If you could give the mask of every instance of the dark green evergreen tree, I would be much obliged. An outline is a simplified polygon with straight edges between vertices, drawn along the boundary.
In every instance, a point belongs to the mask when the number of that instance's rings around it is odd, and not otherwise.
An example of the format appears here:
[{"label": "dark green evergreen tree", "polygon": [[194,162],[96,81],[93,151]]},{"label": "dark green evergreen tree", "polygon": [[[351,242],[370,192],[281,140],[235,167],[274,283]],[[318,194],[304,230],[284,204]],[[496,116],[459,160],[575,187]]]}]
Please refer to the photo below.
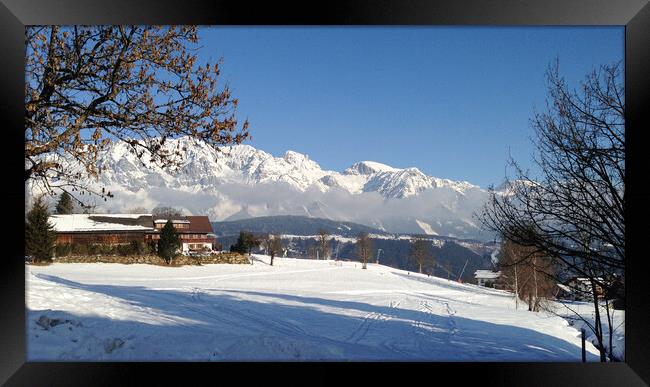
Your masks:
[{"label": "dark green evergreen tree", "polygon": [[180,237],[176,231],[171,220],[168,220],[164,227],[162,228],[159,241],[158,242],[158,255],[164,259],[169,264],[171,263],[173,258],[176,256],[181,245]]},{"label": "dark green evergreen tree", "polygon": [[59,201],[56,206],[56,210],[57,214],[72,214],[74,209],[74,204],[73,204],[71,195],[67,192],[64,191],[60,197]]},{"label": "dark green evergreen tree", "polygon": [[250,253],[252,248],[258,246],[260,243],[254,235],[254,234],[244,231],[240,231],[239,236],[235,244],[231,246],[231,252],[236,252],[241,254]]},{"label": "dark green evergreen tree", "polygon": [[25,228],[25,254],[33,257],[34,262],[46,262],[51,261],[54,248],[54,244],[56,239],[56,233],[53,227],[49,222],[49,211],[41,196],[35,199],[31,209],[27,214]]}]

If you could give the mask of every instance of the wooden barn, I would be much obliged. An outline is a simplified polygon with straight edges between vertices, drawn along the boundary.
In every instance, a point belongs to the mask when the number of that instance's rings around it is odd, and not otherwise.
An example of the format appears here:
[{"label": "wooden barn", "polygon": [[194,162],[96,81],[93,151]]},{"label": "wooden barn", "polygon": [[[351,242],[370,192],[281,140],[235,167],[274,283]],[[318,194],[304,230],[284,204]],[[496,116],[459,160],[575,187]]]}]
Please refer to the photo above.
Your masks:
[{"label": "wooden barn", "polygon": [[213,232],[212,227],[207,216],[177,216],[169,218],[165,217],[155,217],[151,214],[72,214],[68,215],[50,215],[50,221],[57,233],[56,244],[124,244],[139,240],[143,242],[156,241],[160,238],[160,231],[170,219],[181,239],[182,245],[182,252],[186,254],[196,251],[204,251],[211,250],[216,238]]}]

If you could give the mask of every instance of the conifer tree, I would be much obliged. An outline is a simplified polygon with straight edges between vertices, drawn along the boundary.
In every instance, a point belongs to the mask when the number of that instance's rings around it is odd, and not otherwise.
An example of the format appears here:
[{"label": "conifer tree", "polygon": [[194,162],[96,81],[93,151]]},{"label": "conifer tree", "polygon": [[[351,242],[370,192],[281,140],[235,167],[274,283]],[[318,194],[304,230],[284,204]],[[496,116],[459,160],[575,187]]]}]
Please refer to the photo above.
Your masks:
[{"label": "conifer tree", "polygon": [[59,201],[56,206],[56,210],[57,214],[72,214],[74,209],[74,204],[73,204],[71,195],[67,192],[64,191],[62,195],[60,197]]},{"label": "conifer tree", "polygon": [[169,264],[171,263],[173,258],[177,255],[177,252],[181,245],[180,237],[174,228],[172,221],[168,220],[164,227],[162,228],[158,245],[158,255],[164,259]]},{"label": "conifer tree", "polygon": [[242,254],[248,253],[250,255],[252,248],[259,246],[264,238],[256,238],[254,234],[244,231],[240,231],[239,236],[235,244],[231,246],[231,252],[236,252]]},{"label": "conifer tree", "polygon": [[56,234],[53,227],[48,221],[49,212],[46,205],[43,201],[42,197],[37,197],[30,210],[27,214],[25,228],[25,254],[33,257],[34,262],[44,262],[51,261],[54,247],[54,243],[56,239]]}]

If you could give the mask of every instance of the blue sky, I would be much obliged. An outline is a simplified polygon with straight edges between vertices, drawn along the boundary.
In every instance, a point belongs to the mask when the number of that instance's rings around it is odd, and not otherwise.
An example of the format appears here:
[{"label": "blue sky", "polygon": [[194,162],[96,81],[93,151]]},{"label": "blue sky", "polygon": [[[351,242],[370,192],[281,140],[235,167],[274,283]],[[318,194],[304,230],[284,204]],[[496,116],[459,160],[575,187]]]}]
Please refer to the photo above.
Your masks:
[{"label": "blue sky", "polygon": [[201,27],[199,56],[201,60],[216,60],[223,56],[222,79],[228,83],[239,101],[238,118],[249,118],[253,139],[247,143],[278,156],[290,149],[307,154],[325,169],[342,171],[356,161],[373,160],[401,168],[415,166],[428,175],[472,182],[483,187],[503,181],[508,152],[527,166],[532,153],[529,122],[535,107],[543,109],[546,96],[544,73],[549,63],[558,57],[561,71],[575,86],[594,66],[624,59],[624,27],[451,27]]}]

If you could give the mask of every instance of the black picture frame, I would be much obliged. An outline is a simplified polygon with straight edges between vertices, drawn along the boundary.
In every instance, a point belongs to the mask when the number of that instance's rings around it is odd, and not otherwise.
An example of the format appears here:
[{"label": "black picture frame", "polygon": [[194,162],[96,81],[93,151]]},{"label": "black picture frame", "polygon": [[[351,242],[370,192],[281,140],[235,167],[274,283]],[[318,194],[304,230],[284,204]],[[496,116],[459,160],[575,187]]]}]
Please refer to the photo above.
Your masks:
[{"label": "black picture frame", "polygon": [[[650,348],[649,344],[650,308],[643,239],[648,235],[650,192],[642,183],[648,176],[645,150],[648,143],[643,131],[650,128],[647,108],[650,95],[650,7],[647,0],[489,0],[404,1],[390,0],[304,2],[196,1],[150,0],[134,2],[129,0],[97,1],[69,0],[1,0],[0,9],[1,60],[0,109],[2,115],[3,197],[8,199],[3,209],[11,215],[5,222],[2,247],[7,247],[2,255],[0,331],[0,381],[12,386],[71,385],[113,385],[148,384],[156,378],[159,384],[187,384],[190,376],[204,376],[203,384],[218,384],[229,374],[247,380],[252,376],[283,381],[302,381],[295,372],[298,367],[306,376],[322,382],[341,382],[349,379],[341,373],[347,370],[368,382],[384,380],[389,375],[403,375],[403,382],[415,376],[434,382],[452,376],[450,383],[479,383],[483,385],[551,386],[610,385],[642,386],[650,383]],[[627,315],[626,320],[626,359],[624,363],[302,363],[54,363],[25,362],[25,305],[24,228],[24,183],[20,160],[24,145],[23,129],[24,73],[24,26],[45,24],[111,24],[334,25],[362,24],[369,25],[625,25],[626,128],[626,258]]]}]

